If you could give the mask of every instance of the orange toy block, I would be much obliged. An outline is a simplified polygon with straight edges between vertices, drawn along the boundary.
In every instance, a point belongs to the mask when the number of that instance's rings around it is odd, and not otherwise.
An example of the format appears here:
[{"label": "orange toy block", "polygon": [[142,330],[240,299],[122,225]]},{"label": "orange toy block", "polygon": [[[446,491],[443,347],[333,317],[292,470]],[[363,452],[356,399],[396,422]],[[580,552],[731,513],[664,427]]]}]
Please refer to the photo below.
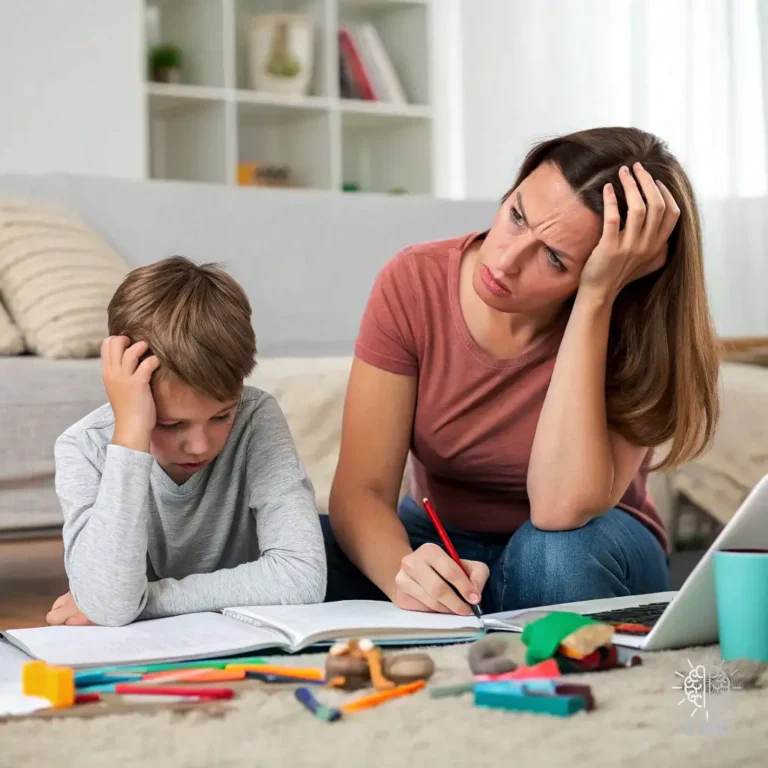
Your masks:
[{"label": "orange toy block", "polygon": [[61,708],[73,706],[75,701],[74,669],[67,667],[59,667],[50,665],[43,661],[32,661],[25,664],[22,671],[22,690],[25,695],[36,696],[48,699],[54,708]]}]

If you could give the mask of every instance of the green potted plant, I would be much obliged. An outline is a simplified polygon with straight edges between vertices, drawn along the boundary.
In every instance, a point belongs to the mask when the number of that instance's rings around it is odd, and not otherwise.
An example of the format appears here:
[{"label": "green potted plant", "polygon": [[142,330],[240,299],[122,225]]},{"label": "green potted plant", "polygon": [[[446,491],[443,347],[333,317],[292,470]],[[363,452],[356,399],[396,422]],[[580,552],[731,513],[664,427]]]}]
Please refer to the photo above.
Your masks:
[{"label": "green potted plant", "polygon": [[183,62],[183,55],[181,49],[176,45],[169,43],[164,43],[153,46],[150,51],[149,58],[149,67],[151,79],[156,82],[171,83],[181,83],[181,73]]}]

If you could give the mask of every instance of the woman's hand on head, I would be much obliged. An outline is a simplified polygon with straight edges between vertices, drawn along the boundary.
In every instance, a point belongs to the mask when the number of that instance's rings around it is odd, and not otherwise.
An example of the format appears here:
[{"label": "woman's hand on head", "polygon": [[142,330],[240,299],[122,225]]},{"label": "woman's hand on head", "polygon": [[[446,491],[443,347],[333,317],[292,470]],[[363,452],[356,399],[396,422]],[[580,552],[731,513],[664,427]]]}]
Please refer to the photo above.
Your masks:
[{"label": "woman's hand on head", "polygon": [[[597,246],[586,262],[580,277],[580,288],[596,289],[613,298],[629,283],[662,268],[667,259],[667,243],[680,215],[680,209],[666,186],[660,181],[653,179],[640,163],[633,165],[634,177],[626,166],[622,167],[619,176],[625,191],[628,209],[625,227],[620,232],[620,219],[616,195],[612,184],[606,184],[603,190],[604,206],[604,224],[602,236]],[[640,194],[640,187],[646,199]]]},{"label": "woman's hand on head", "polygon": [[[467,615],[472,615],[472,610],[465,600],[471,603],[479,604],[483,589],[489,577],[489,569],[484,563],[470,560],[461,561],[469,574],[469,578],[442,548],[434,544],[425,544],[403,558],[400,569],[396,576],[393,602],[403,609]],[[463,595],[464,600],[451,588],[450,583]]]}]

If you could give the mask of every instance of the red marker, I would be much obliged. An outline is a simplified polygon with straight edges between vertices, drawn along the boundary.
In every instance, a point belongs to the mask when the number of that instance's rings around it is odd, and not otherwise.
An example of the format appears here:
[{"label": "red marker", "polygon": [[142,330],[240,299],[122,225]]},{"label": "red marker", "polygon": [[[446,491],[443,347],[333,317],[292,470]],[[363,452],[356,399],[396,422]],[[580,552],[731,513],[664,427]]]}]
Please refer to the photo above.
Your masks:
[{"label": "red marker", "polygon": [[[423,500],[424,506],[448,554],[470,579],[469,573],[462,563],[460,558],[439,519],[429,499],[425,497]],[[482,614],[478,605],[474,605],[470,604],[473,612],[477,619],[482,623]]]},{"label": "red marker", "polygon": [[147,695],[170,696],[180,696],[207,699],[230,699],[234,697],[234,690],[230,688],[198,687],[190,686],[162,686],[124,683],[115,685],[115,694],[132,695],[132,694]]}]

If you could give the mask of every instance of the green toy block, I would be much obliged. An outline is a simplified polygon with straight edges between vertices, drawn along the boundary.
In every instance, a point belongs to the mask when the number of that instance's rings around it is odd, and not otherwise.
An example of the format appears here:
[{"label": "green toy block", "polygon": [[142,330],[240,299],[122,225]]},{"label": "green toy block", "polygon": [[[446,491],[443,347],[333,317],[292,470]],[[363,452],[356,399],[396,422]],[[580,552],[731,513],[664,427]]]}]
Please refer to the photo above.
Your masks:
[{"label": "green toy block", "polygon": [[586,703],[583,697],[578,695],[540,695],[530,694],[522,695],[509,688],[484,685],[476,687],[474,700],[475,705],[489,708],[547,714],[564,717],[570,716],[586,708]]}]

